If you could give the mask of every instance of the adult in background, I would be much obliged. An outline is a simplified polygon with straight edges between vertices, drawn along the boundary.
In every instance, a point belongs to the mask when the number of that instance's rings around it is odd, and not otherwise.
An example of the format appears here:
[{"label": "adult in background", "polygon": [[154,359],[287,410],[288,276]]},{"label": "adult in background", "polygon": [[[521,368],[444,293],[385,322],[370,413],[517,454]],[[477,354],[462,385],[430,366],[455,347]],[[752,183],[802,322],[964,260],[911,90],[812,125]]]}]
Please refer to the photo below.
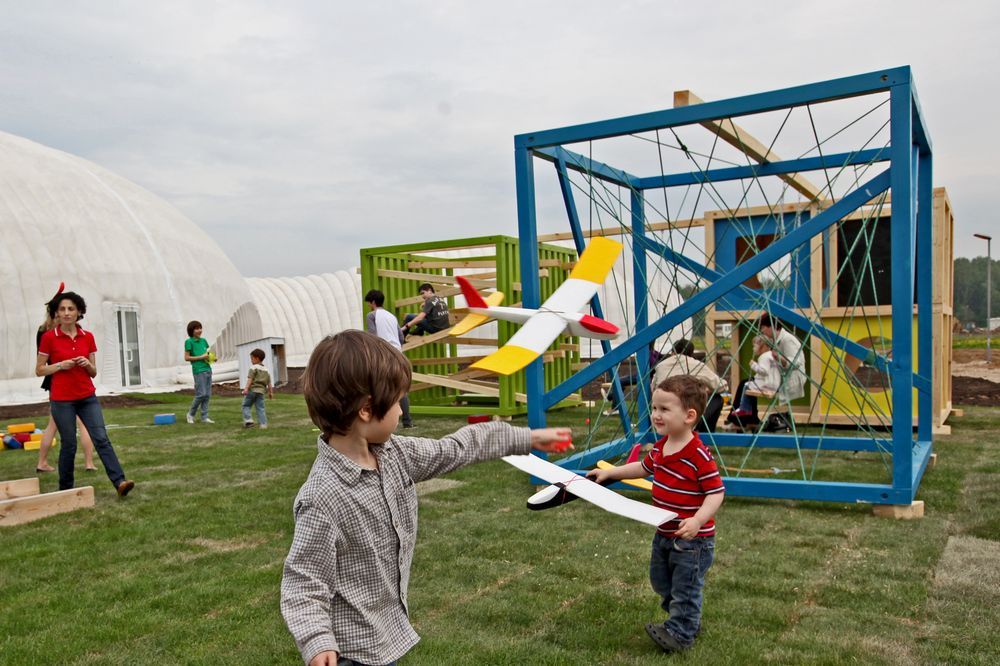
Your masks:
[{"label": "adult in background", "polygon": [[[366,319],[366,331],[386,341],[395,348],[402,352],[402,331],[395,316],[383,308],[385,297],[383,291],[372,289],[365,294],[365,301],[370,309]],[[415,428],[410,411],[410,406],[407,392],[400,400],[400,405],[402,412],[402,428]]]},{"label": "adult in background", "polygon": [[[804,397],[806,383],[805,360],[802,343],[793,335],[782,327],[781,322],[774,318],[768,313],[763,313],[758,321],[758,328],[761,336],[770,348],[779,367],[781,382],[775,394],[777,408],[774,417],[774,428],[765,425],[765,429],[783,429],[791,426],[790,401]],[[742,426],[755,426],[759,424],[757,397],[749,395],[743,400],[748,380],[742,380],[734,396],[734,405],[743,405],[749,407],[750,415],[745,418],[735,417],[736,424]]]},{"label": "adult in background", "polygon": [[57,326],[44,333],[40,342],[36,362],[36,376],[52,376],[50,392],[50,410],[60,434],[61,446],[59,457],[59,490],[71,489],[74,485],[74,461],[77,447],[76,420],[80,418],[89,433],[108,476],[120,497],[127,495],[135,485],[133,481],[127,479],[107,435],[103,415],[92,379],[96,376],[96,345],[93,335],[78,325],[86,313],[86,304],[81,296],[73,292],[66,292],[56,296],[49,304],[49,316],[57,321]]},{"label": "adult in background", "polygon": [[705,410],[695,429],[698,432],[714,432],[723,406],[722,393],[728,392],[728,383],[713,371],[704,363],[695,358],[695,349],[691,340],[681,339],[674,344],[672,353],[666,356],[654,369],[652,385],[653,390],[669,377],[687,375],[696,377],[705,385],[707,401]]},{"label": "adult in background", "polygon": [[[56,434],[56,424],[50,413],[50,419],[43,433],[40,443],[38,461],[36,465],[36,473],[42,473],[54,472],[55,468],[50,466],[47,459]],[[98,471],[94,464],[93,456],[94,448],[93,443],[86,428],[78,418],[77,423],[80,439],[84,452],[85,470],[89,472]],[[45,303],[45,320],[39,327],[36,334],[36,353],[40,346],[44,333],[58,325],[49,312],[50,303]],[[47,392],[50,392],[52,376],[45,376],[40,387]],[[53,299],[57,298],[65,289],[62,282]]]},{"label": "adult in background", "polygon": [[404,316],[403,334],[423,335],[436,333],[447,329],[451,326],[448,307],[444,299],[436,295],[434,288],[430,283],[422,283],[419,288],[419,293],[424,301],[420,312],[416,314],[411,313]]},{"label": "adult in background", "polygon": [[208,417],[208,407],[211,396],[212,384],[212,371],[210,363],[209,344],[207,340],[202,337],[203,329],[202,324],[196,319],[187,324],[187,332],[189,336],[184,345],[184,360],[191,363],[194,381],[195,396],[186,416],[187,422],[192,425],[195,421],[195,416],[200,406],[201,412],[201,422],[211,424],[215,422]]}]

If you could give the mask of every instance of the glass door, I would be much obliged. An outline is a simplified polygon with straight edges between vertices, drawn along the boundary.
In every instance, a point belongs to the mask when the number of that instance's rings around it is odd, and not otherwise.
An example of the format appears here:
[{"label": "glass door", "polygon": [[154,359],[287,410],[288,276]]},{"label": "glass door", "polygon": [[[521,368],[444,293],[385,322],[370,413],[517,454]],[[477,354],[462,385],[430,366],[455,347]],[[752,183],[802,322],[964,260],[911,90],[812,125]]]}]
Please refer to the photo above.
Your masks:
[{"label": "glass door", "polygon": [[137,306],[121,306],[115,305],[115,312],[118,335],[118,345],[119,363],[122,387],[132,387],[141,385],[141,369],[139,345],[139,312]]}]

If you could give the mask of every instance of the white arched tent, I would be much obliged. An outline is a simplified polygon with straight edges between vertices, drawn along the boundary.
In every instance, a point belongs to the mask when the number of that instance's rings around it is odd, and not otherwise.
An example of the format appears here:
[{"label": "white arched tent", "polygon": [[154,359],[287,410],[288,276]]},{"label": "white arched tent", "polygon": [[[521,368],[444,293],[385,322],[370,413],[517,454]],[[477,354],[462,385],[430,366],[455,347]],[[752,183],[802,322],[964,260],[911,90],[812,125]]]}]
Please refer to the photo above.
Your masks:
[{"label": "white arched tent", "polygon": [[[98,346],[99,392],[130,390],[173,384],[184,367],[182,344],[188,320],[200,319],[210,340],[220,338],[239,310],[242,335],[260,335],[260,325],[247,283],[214,241],[175,208],[146,190],[86,160],[4,133],[0,133],[0,310],[5,334],[0,340],[0,402],[9,403],[44,400],[46,396],[34,374],[36,329],[44,317],[43,304],[50,299],[61,281],[86,299],[88,310],[82,325],[94,333]],[[219,347],[220,356],[224,361],[233,351]]]}]

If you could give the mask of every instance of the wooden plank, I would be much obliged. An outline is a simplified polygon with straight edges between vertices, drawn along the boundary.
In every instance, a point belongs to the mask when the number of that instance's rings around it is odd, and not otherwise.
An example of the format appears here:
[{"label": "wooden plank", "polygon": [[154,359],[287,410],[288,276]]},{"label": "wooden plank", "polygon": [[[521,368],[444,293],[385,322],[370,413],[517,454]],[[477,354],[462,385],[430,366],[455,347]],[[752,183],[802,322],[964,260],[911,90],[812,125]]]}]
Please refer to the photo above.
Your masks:
[{"label": "wooden plank", "polygon": [[[711,120],[700,123],[707,129],[757,162],[762,164],[766,163],[784,161],[779,156],[745,130],[734,124],[731,120]],[[821,190],[804,177],[798,174],[784,174],[777,176],[791,187],[810,200],[821,200],[825,199]],[[674,108],[702,103],[702,99],[688,90],[674,92]]]},{"label": "wooden plank", "polygon": [[[392,270],[388,269],[379,269],[376,274],[380,277],[385,277],[411,280],[433,284],[453,285],[457,284],[457,280],[455,276],[441,275],[434,274]],[[478,288],[491,288],[495,286],[495,281],[491,280],[481,280],[473,279],[468,281],[474,286]]]},{"label": "wooden plank", "polygon": [[500,394],[499,388],[491,388],[475,384],[465,381],[461,381],[440,376],[414,372],[412,376],[414,381],[431,385],[454,389],[469,393],[499,398]]},{"label": "wooden plank", "polygon": [[444,364],[455,364],[464,365],[472,363],[486,357],[483,355],[466,355],[464,356],[442,357],[438,357],[415,359],[411,359],[411,366],[422,366]]},{"label": "wooden plank", "polygon": [[77,488],[27,497],[0,500],[0,526],[9,526],[20,525],[61,513],[94,506],[94,490],[91,485]]},{"label": "wooden plank", "polygon": [[[681,229],[704,226],[705,218],[693,218],[684,220],[652,222],[646,225],[646,231],[664,231],[674,229]],[[632,230],[630,226],[621,225],[613,228],[588,230],[583,232],[583,238],[619,236],[632,234]],[[567,240],[573,240],[572,232],[559,232],[536,236],[539,242],[547,242]]]},{"label": "wooden plank", "polygon": [[30,477],[21,479],[0,482],[0,500],[38,495],[40,491],[39,481],[37,477]]},{"label": "wooden plank", "polygon": [[401,346],[403,352],[436,342],[444,340],[450,337],[450,329],[449,329],[432,334],[420,336],[410,336],[407,342]]},{"label": "wooden plank", "polygon": [[442,260],[419,261],[408,261],[408,267],[412,269],[449,269],[472,268],[494,268],[496,265],[496,259],[440,259]]},{"label": "wooden plank", "polygon": [[919,519],[924,517],[924,501],[917,500],[907,505],[873,505],[873,513],[876,517],[889,518],[893,518],[899,520],[904,520]]},{"label": "wooden plank", "polygon": [[498,346],[498,340],[494,338],[458,337],[450,337],[446,339],[446,343],[450,343],[474,346]]}]

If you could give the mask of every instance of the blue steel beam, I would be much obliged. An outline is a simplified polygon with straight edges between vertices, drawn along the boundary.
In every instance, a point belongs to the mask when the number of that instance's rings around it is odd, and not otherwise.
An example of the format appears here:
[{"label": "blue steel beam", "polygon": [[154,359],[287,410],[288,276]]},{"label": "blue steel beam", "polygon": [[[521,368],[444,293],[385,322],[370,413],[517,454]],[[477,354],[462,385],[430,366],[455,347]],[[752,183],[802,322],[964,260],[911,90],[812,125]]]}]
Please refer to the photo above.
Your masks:
[{"label": "blue steel beam", "polygon": [[910,91],[912,102],[912,118],[914,137],[921,150],[921,155],[931,155],[933,151],[930,135],[926,127],[917,94],[915,81],[911,72]]},{"label": "blue steel beam", "polygon": [[[911,85],[907,82],[892,87],[890,94],[891,179],[892,199],[890,230],[891,252],[891,284],[893,356],[890,375],[892,389],[892,413],[895,422],[909,422],[912,417],[913,319],[912,307],[913,301],[914,268],[912,242],[914,238],[913,181],[914,176]],[[893,485],[895,489],[912,496],[913,440],[911,427],[894,427],[893,432]]]},{"label": "blue steel beam", "polygon": [[[798,328],[809,331],[811,335],[818,337],[828,346],[840,349],[868,363],[873,363],[880,371],[887,372],[889,365],[887,360],[872,349],[867,348],[843,336],[820,324],[815,323],[796,311],[773,300],[758,290],[746,286],[741,283],[736,288],[750,298],[763,300],[770,312],[782,320]],[[645,249],[666,259],[699,276],[714,282],[725,279],[725,275],[698,263],[683,255],[655,241],[644,239],[643,245]]]},{"label": "blue steel beam", "polygon": [[702,433],[701,438],[706,444],[711,443],[721,447],[750,447],[772,449],[793,449],[800,448],[805,450],[889,452],[891,447],[891,441],[887,439],[879,439],[839,437],[797,436],[764,433],[750,436],[744,433]]},{"label": "blue steel beam", "polygon": [[[739,477],[723,476],[726,495],[783,499],[801,499],[821,501],[854,503],[861,502],[876,504],[906,504],[912,501],[911,496],[888,485],[876,484],[814,481],[783,479],[755,479]],[[636,491],[636,489],[616,482],[608,487],[617,491]],[[586,469],[570,469],[577,474],[585,475]]]},{"label": "blue steel beam", "polygon": [[933,218],[932,156],[928,154],[919,157],[917,217],[917,257],[918,354],[917,365],[922,381],[918,386],[925,386],[918,396],[918,440],[932,441],[933,414],[933,392],[935,363],[933,345],[933,293],[934,277],[937,273],[933,257]]},{"label": "blue steel beam", "polygon": [[[582,255],[586,246],[572,190],[572,185],[566,171],[566,163],[561,157],[555,160],[556,170],[577,254]],[[612,394],[616,404],[620,406],[625,405],[625,397],[620,378],[617,373],[612,373]],[[618,410],[624,432],[629,434],[630,439],[633,431],[627,408]],[[604,314],[599,297],[595,294],[591,300],[591,307],[596,317],[604,319]],[[603,353],[608,353],[611,349],[610,341],[602,339],[601,344]]]},{"label": "blue steel beam", "polygon": [[616,168],[561,147],[533,149],[532,153],[541,158],[554,162],[563,161],[568,168],[623,187],[633,188],[638,177]]},{"label": "blue steel beam", "polygon": [[[515,169],[519,234],[522,240],[519,244],[519,258],[522,289],[522,301],[525,307],[536,308],[540,305],[539,266],[536,217],[533,160],[531,154],[526,149],[515,149]],[[526,391],[528,395],[544,395],[544,376],[541,358],[526,367]],[[545,427],[545,408],[540,401],[529,401],[527,406],[529,426],[534,428]]]},{"label": "blue steel beam", "polygon": [[905,66],[822,82],[740,97],[583,124],[556,129],[526,133],[515,136],[515,147],[534,149],[606,138],[752,114],[886,91],[891,87],[910,84],[911,78],[910,68]]},{"label": "blue steel beam", "polygon": [[[631,190],[630,205],[633,248],[632,256],[633,262],[633,290],[635,321],[635,330],[641,330],[648,325],[648,309],[646,253],[633,251],[645,237],[644,197],[642,191]],[[650,379],[649,354],[645,347],[636,353],[637,375],[636,387],[637,391],[638,429],[641,434],[651,430],[649,402],[651,396],[647,387]]]},{"label": "blue steel beam", "polygon": [[642,190],[665,187],[694,185],[705,183],[807,172],[816,170],[838,168],[856,165],[865,165],[889,160],[888,149],[878,148],[858,151],[744,166],[720,168],[701,172],[691,172],[638,178],[633,182],[636,188]]},{"label": "blue steel beam", "polygon": [[[890,182],[890,172],[884,172],[871,179],[787,235],[779,239],[729,273],[726,282],[715,282],[649,326],[637,333],[599,360],[594,362],[550,391],[537,394],[542,396],[543,409],[548,409],[562,400],[579,387],[585,385],[638,350],[643,349],[651,342],[697,312],[735,289],[744,281],[844,217],[888,189]],[[912,308],[896,306],[895,310],[903,310],[912,314]]]}]

